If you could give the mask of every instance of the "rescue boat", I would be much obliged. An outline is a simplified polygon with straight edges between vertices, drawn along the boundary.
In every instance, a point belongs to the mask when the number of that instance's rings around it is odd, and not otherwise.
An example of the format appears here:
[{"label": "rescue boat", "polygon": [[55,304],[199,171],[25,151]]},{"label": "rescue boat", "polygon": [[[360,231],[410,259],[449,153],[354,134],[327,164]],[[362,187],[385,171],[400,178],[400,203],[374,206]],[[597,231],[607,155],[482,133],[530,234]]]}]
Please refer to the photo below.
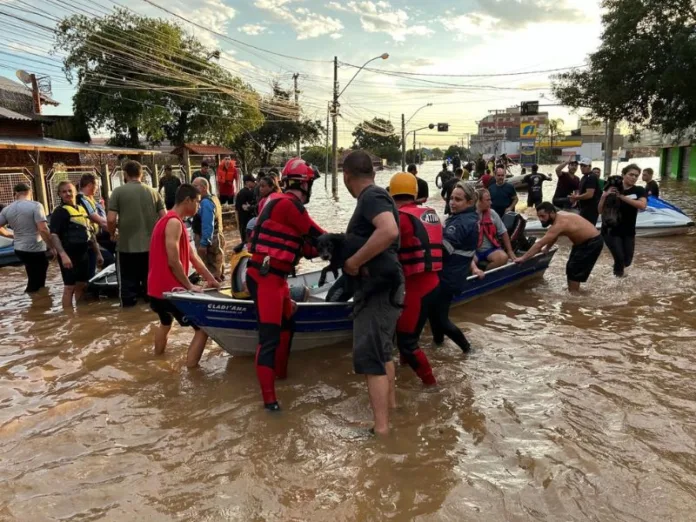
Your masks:
[{"label": "rescue boat", "polygon": [[[251,300],[234,299],[229,289],[217,290],[208,290],[203,293],[184,291],[164,294],[184,315],[189,321],[202,329],[229,354],[236,356],[251,356],[255,354],[258,337],[255,305]],[[299,303],[295,317],[296,326],[292,350],[305,350],[324,347],[352,339],[352,302],[325,302],[326,297],[334,281],[330,273],[325,286],[318,287],[321,270],[316,270],[289,278],[288,282],[291,287],[305,287],[309,289],[308,301]],[[539,254],[520,265],[513,263],[488,271],[483,279],[472,276],[468,278],[465,290],[453,300],[454,307],[543,275],[557,251],[553,249]]]}]

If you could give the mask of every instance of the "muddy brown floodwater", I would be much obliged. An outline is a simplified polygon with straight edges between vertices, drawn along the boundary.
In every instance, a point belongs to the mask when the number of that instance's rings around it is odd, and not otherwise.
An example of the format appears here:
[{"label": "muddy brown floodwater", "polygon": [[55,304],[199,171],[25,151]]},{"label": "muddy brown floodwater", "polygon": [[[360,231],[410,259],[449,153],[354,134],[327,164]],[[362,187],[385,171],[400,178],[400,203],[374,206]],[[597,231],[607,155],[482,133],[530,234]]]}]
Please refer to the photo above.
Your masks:
[{"label": "muddy brown floodwater", "polygon": [[[278,385],[283,414],[270,416],[263,411],[251,359],[230,357],[213,345],[205,352],[200,370],[186,371],[182,361],[191,332],[175,327],[167,354],[159,359],[150,353],[155,317],[144,304],[123,312],[110,300],[81,305],[74,314],[61,312],[59,274],[54,264],[50,270],[50,294],[32,301],[21,293],[24,285],[19,268],[0,268],[0,520],[39,521],[137,520],[342,521],[422,520],[427,521],[631,521],[694,520],[696,501],[696,236],[637,240],[636,263],[625,280],[614,279],[606,250],[582,296],[570,297],[565,291],[564,266],[569,247],[564,244],[544,278],[463,306],[452,314],[473,342],[474,352],[466,358],[451,344],[435,349],[427,330],[422,339],[441,387],[425,392],[410,369],[398,369],[398,410],[393,416],[393,434],[384,441],[364,436],[371,419],[363,381],[353,376],[349,344],[293,355],[289,380]],[[343,192],[338,207],[325,196],[321,179],[309,211],[333,231],[345,225],[355,202]],[[696,185],[666,180],[663,194],[693,216],[696,212]],[[439,164],[424,165],[424,177],[433,182]],[[380,173],[380,182],[385,185],[390,173]]]}]

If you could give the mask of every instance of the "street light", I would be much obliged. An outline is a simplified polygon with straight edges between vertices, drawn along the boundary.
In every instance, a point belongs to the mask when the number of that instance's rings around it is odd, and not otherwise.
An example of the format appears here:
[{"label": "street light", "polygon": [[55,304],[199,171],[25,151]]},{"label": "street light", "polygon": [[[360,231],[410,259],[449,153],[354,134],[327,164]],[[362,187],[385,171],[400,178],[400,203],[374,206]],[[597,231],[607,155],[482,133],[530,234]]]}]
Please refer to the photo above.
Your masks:
[{"label": "street light", "polygon": [[416,129],[414,131],[410,131],[413,133],[413,146],[414,164],[416,161],[415,155],[416,149],[416,133],[421,130],[429,129],[433,129],[436,125],[431,123],[427,126]]},{"label": "street light", "polygon": [[389,58],[389,53],[384,53],[367,61],[364,65],[359,68],[343,89],[339,93],[338,74],[338,60],[336,56],[334,59],[334,88],[333,93],[332,116],[333,135],[332,144],[333,163],[332,168],[332,194],[335,199],[338,195],[338,158],[337,154],[338,144],[337,121],[338,115],[338,100],[345,91],[361,71],[370,63],[379,59],[385,60]]},{"label": "street light", "polygon": [[405,171],[406,167],[406,138],[405,140],[406,134],[406,126],[420,110],[433,105],[432,103],[428,103],[421,107],[414,112],[407,122],[405,120],[405,116],[402,112],[402,171]]}]

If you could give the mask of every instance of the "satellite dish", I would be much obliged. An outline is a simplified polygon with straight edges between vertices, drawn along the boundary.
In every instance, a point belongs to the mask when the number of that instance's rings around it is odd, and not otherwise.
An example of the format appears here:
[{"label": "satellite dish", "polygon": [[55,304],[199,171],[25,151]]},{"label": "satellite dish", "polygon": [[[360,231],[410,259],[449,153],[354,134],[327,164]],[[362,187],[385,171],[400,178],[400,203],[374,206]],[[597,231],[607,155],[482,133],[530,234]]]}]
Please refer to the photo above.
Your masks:
[{"label": "satellite dish", "polygon": [[16,75],[20,81],[21,81],[25,84],[31,83],[32,79],[30,74],[27,72],[23,70],[16,70]]}]

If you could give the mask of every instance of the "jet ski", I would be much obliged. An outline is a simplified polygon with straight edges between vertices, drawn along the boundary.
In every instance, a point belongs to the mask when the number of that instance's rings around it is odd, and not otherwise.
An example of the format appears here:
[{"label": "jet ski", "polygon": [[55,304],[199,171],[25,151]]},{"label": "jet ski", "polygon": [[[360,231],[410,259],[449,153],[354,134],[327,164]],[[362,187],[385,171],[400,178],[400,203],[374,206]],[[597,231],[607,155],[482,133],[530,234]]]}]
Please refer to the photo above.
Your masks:
[{"label": "jet ski", "polygon": [[13,239],[0,236],[0,267],[5,266],[19,265],[21,263],[14,252]]},{"label": "jet ski", "polygon": [[[666,201],[656,197],[650,196],[648,199],[648,206],[645,210],[638,213],[636,224],[636,237],[662,237],[687,234],[694,226],[694,221],[690,218],[680,209],[676,206]],[[526,229],[528,234],[536,237],[543,236],[545,232],[539,221],[533,221],[528,223]],[[601,230],[601,216],[597,224],[597,228]]]}]

